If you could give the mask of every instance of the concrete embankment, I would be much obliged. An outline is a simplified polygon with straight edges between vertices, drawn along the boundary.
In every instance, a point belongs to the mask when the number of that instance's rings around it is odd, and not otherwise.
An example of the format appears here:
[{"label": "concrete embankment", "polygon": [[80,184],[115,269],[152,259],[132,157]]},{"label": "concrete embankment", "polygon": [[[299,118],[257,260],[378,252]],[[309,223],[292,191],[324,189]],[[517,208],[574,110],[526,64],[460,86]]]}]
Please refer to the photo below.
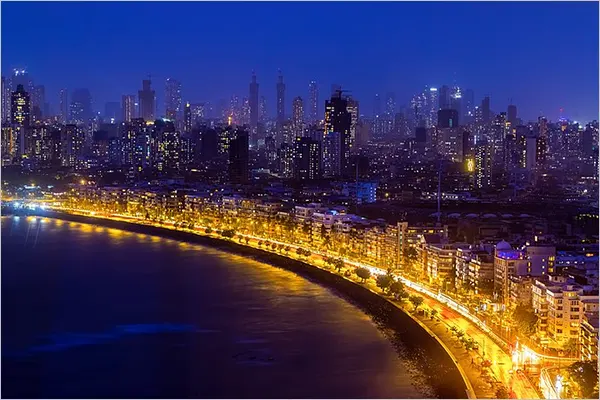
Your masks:
[{"label": "concrete embankment", "polygon": [[168,238],[203,245],[233,253],[291,271],[309,280],[334,290],[342,297],[354,304],[368,314],[385,331],[392,342],[403,355],[416,363],[439,398],[467,398],[473,395],[467,391],[467,385],[454,359],[431,333],[403,311],[383,297],[358,284],[352,282],[338,275],[303,262],[280,255],[236,243],[232,241],[164,228],[139,224],[45,210],[44,216],[70,221],[90,224]]}]

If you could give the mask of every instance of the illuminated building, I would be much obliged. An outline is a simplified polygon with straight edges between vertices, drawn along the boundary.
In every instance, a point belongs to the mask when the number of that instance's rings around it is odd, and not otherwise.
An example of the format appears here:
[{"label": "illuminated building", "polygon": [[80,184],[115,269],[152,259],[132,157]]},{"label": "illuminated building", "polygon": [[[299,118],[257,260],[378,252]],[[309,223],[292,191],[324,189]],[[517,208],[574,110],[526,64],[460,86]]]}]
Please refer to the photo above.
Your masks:
[{"label": "illuminated building", "polygon": [[151,80],[147,79],[142,81],[142,90],[138,91],[139,104],[140,110],[139,117],[144,119],[146,121],[155,121],[155,113],[156,109],[155,104],[155,91],[151,89]]},{"label": "illuminated building", "polygon": [[475,186],[479,189],[488,188],[492,186],[492,177],[493,147],[490,143],[484,141],[476,145],[475,152]]},{"label": "illuminated building", "polygon": [[228,151],[229,157],[228,166],[229,180],[233,183],[246,183],[249,178],[249,140],[248,133],[241,129],[234,129],[232,138],[229,143],[229,147]]},{"label": "illuminated building", "polygon": [[[154,126],[153,131],[153,135],[156,139],[157,143],[157,158],[156,166],[159,171],[175,171],[179,170],[181,162],[180,156],[181,142],[181,138],[179,133],[175,128],[173,121],[167,120],[162,121],[158,120]],[[143,149],[151,148],[152,144],[150,143],[145,143],[140,147]],[[147,151],[143,151],[143,155],[149,154],[144,158],[150,158],[150,165],[152,161],[152,154],[147,153]],[[152,137],[149,135],[143,135],[144,140]]]},{"label": "illuminated building", "polygon": [[396,105],[395,94],[389,91],[386,95],[386,111],[385,113],[388,118],[393,118],[396,112]]},{"label": "illuminated building", "polygon": [[165,86],[165,106],[166,118],[173,121],[177,120],[177,119],[182,108],[182,104],[181,83],[173,78],[167,78]]},{"label": "illuminated building", "polygon": [[3,124],[1,130],[1,154],[2,166],[12,164],[17,154],[16,152],[17,148],[17,141],[15,135],[15,131],[12,126]]},{"label": "illuminated building", "polygon": [[438,89],[434,87],[430,87],[428,91],[426,90],[425,94],[427,95],[427,110],[428,110],[426,118],[426,127],[430,128],[437,124],[437,112],[439,108]]},{"label": "illuminated building", "polygon": [[285,121],[285,90],[286,86],[283,80],[283,76],[279,70],[278,81],[276,85],[277,118],[277,122],[281,124]]},{"label": "illuminated building", "polygon": [[454,110],[457,112],[458,116],[462,116],[462,94],[459,87],[453,87],[450,98],[450,106],[449,108]]},{"label": "illuminated building", "polygon": [[584,361],[598,361],[599,327],[599,312],[590,312],[584,314],[583,320],[581,321],[580,330],[581,359]]},{"label": "illuminated building", "polygon": [[122,110],[122,121],[127,123],[132,121],[136,116],[136,110],[135,95],[122,95],[122,105],[121,103]]},{"label": "illuminated building", "polygon": [[267,107],[266,98],[262,95],[260,99],[259,110],[259,121],[264,123],[268,118],[267,111]]},{"label": "illuminated building", "polygon": [[1,78],[1,96],[2,100],[1,105],[2,113],[0,122],[5,123],[10,122],[11,112],[11,105],[12,91],[9,83],[3,75]]},{"label": "illuminated building", "polygon": [[325,110],[324,151],[324,155],[323,159],[325,174],[328,176],[339,176],[347,172],[350,153],[350,133],[352,121],[352,116],[348,111],[348,101],[342,97],[342,92],[338,90],[338,93],[332,96],[331,99],[326,101]]},{"label": "illuminated building", "polygon": [[192,111],[191,106],[189,102],[186,102],[184,109],[183,115],[184,119],[184,127],[183,131],[186,133],[191,133],[193,124],[192,113]]},{"label": "illuminated building", "polygon": [[294,175],[294,146],[283,142],[279,150],[279,175],[283,178],[292,178]]},{"label": "illuminated building", "polygon": [[259,117],[259,85],[255,74],[253,71],[251,82],[249,86],[249,102],[250,114],[249,118],[251,138],[251,143],[254,144],[257,142],[258,127]]},{"label": "illuminated building", "polygon": [[306,181],[320,179],[321,177],[321,143],[308,137],[297,137],[295,142],[294,155],[294,166],[293,171],[295,180]]},{"label": "illuminated building", "polygon": [[35,85],[31,94],[31,113],[32,121],[37,121],[41,120],[45,106],[45,87],[42,85]]},{"label": "illuminated building", "polygon": [[69,116],[68,89],[64,88],[60,90],[59,95],[59,111],[58,115],[59,119],[59,122],[64,124],[68,122]]},{"label": "illuminated building", "polygon": [[192,126],[195,124],[202,122],[206,117],[207,119],[207,107],[205,103],[195,103],[191,104],[191,110]]},{"label": "illuminated building", "polygon": [[308,119],[309,123],[313,124],[317,122],[320,118],[318,112],[318,87],[316,81],[311,81],[309,84],[309,96],[308,115]]},{"label": "illuminated building", "polygon": [[304,109],[303,102],[302,98],[298,96],[298,97],[294,98],[292,105],[292,129],[296,138],[303,136],[304,126]]},{"label": "illuminated building", "polygon": [[353,197],[353,201],[357,204],[364,204],[375,203],[377,200],[377,192],[378,184],[375,182],[345,182],[342,187],[342,193],[344,196]]},{"label": "illuminated building", "polygon": [[356,132],[359,116],[359,105],[358,101],[354,99],[349,97],[347,100],[347,110],[349,114],[350,112],[351,117],[350,132],[348,144],[349,149],[353,149],[355,145],[356,141]]},{"label": "illuminated building", "polygon": [[72,94],[71,98],[70,109],[70,122],[76,124],[83,124],[88,122],[93,116],[91,101],[91,95],[88,89],[76,89]]},{"label": "illuminated building", "polygon": [[10,119],[12,123],[20,126],[27,127],[30,125],[31,119],[31,102],[29,93],[27,93],[22,85],[18,85],[16,91],[12,92],[11,103],[11,117]]},{"label": "illuminated building", "polygon": [[554,264],[556,253],[555,247],[551,246],[527,246],[521,249],[513,249],[511,245],[505,241],[501,241],[495,246],[494,263],[494,292],[499,299],[508,304],[510,297],[510,293],[509,286],[511,277],[524,276],[540,276],[545,275],[554,268]]},{"label": "illuminated building", "polygon": [[67,124],[64,128],[61,140],[62,144],[61,151],[62,166],[71,167],[78,167],[82,159],[84,152],[85,133],[83,128],[73,124]]}]

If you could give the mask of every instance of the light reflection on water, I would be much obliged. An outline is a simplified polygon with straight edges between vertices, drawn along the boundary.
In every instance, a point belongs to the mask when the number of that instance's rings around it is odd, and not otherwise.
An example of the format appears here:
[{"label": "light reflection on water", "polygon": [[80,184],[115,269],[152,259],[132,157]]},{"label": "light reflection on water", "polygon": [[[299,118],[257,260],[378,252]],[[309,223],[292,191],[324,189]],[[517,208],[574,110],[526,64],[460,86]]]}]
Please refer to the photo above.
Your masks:
[{"label": "light reflection on water", "polygon": [[24,244],[29,222],[2,217],[2,367],[3,396],[40,397],[112,397],[369,397],[417,398],[434,396],[432,390],[413,375],[417,372],[410,361],[399,357],[391,344],[367,315],[325,289],[290,272],[239,256],[194,244],[86,224],[71,223],[50,219],[41,225],[37,245],[33,245],[32,234],[37,228],[37,221],[30,221],[30,238]]}]

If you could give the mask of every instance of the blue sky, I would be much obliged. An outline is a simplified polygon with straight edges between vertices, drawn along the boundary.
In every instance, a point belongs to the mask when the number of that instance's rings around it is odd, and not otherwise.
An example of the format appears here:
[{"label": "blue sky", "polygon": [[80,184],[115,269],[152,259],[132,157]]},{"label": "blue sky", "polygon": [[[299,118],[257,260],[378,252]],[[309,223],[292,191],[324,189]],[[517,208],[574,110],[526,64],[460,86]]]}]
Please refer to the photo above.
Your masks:
[{"label": "blue sky", "polygon": [[598,117],[598,2],[430,3],[387,2],[375,3],[307,2],[303,3],[109,2],[7,2],[1,3],[2,73],[7,76],[14,67],[26,67],[37,84],[45,84],[47,101],[57,104],[59,88],[87,87],[91,91],[96,109],[102,111],[106,101],[120,101],[121,94],[135,94],[146,76],[151,73],[158,98],[159,110],[163,109],[164,79],[171,77],[182,81],[184,100],[214,102],[232,95],[247,96],[251,72],[256,70],[261,94],[266,97],[269,113],[273,116],[277,70],[282,69],[287,84],[286,109],[290,110],[293,96],[307,97],[309,80],[318,81],[322,102],[332,83],[338,83],[351,91],[361,104],[361,113],[371,115],[374,93],[395,92],[398,104],[408,104],[411,97],[426,85],[456,84],[474,90],[477,103],[485,95],[491,95],[493,111],[504,111],[510,97],[518,107],[521,118],[532,119],[542,114],[556,120],[560,107],[572,119],[587,120]]}]

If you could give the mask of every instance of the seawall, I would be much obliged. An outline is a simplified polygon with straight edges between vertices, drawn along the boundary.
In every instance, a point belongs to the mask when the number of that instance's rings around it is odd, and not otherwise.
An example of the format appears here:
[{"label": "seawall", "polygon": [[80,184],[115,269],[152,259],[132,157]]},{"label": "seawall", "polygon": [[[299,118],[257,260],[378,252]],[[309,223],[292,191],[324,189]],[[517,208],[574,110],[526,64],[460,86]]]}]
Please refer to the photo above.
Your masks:
[{"label": "seawall", "polygon": [[38,214],[48,217],[69,221],[96,225],[133,232],[158,236],[202,245],[233,253],[291,271],[309,280],[333,290],[339,295],[358,307],[370,316],[384,331],[396,348],[403,353],[403,356],[415,362],[424,373],[428,382],[434,389],[439,398],[468,398],[467,385],[453,357],[441,343],[421,324],[385,298],[360,285],[346,279],[341,276],[306,263],[266,251],[250,247],[227,240],[159,227],[52,211],[43,211]]}]

